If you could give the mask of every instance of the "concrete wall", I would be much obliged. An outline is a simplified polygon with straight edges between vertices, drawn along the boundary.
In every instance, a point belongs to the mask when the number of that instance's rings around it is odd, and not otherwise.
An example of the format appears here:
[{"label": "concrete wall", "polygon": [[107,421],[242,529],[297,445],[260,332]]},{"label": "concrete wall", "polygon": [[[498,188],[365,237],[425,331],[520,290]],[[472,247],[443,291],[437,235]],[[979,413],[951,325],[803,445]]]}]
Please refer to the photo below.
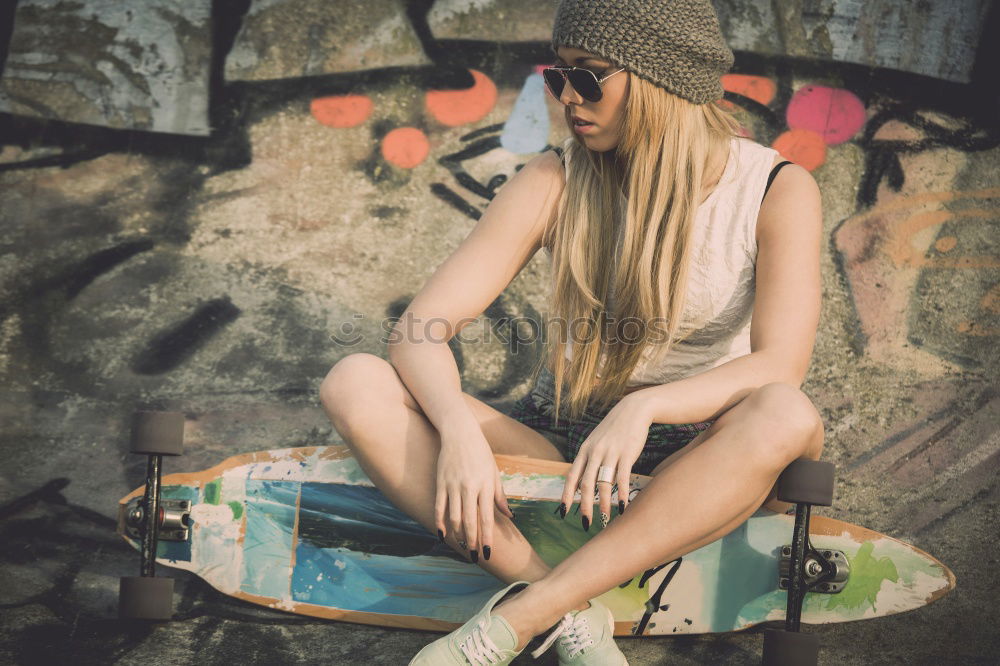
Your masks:
[{"label": "concrete wall", "polygon": [[[308,620],[242,605],[179,571],[178,620],[154,631],[124,627],[115,620],[117,577],[135,569],[134,557],[112,534],[116,501],[141,481],[144,462],[127,454],[129,417],[136,408],[185,411],[188,454],[167,464],[167,471],[201,470],[237,452],[339,442],[317,401],[317,386],[333,362],[358,350],[383,355],[386,319],[400,314],[427,278],[469,232],[495,193],[530,156],[567,136],[556,104],[544,94],[536,67],[546,63],[553,3],[460,0],[329,3],[291,0],[213,4],[209,66],[208,135],[7,106],[19,115],[0,115],[0,411],[0,661],[45,664],[78,652],[86,663],[192,662],[297,663],[403,663],[433,635]],[[812,368],[805,384],[828,424],[825,458],[838,464],[837,504],[822,512],[911,542],[945,561],[958,576],[958,589],[926,609],[875,621],[819,628],[826,663],[990,663],[1000,649],[990,592],[997,584],[995,549],[1000,441],[997,426],[1000,313],[1000,260],[997,249],[1000,150],[996,77],[997,12],[989,2],[913,5],[900,25],[846,3],[769,3],[732,1],[717,6],[738,53],[725,96],[751,136],[811,170],[824,195],[824,310]],[[540,253],[453,346],[465,390],[503,410],[522,394],[540,347],[529,342],[512,354],[504,341],[515,317],[540,318],[546,311],[548,264]],[[620,642],[632,663],[750,663],[759,653],[759,634]],[[30,28],[53,53],[85,53],[92,37],[59,20]],[[896,29],[896,41],[841,57],[854,34],[885,35]],[[73,94],[55,77],[42,90],[55,110]],[[919,34],[924,42],[922,66],[902,56]],[[24,64],[10,55],[3,85]],[[109,100],[128,92],[111,84]]]}]

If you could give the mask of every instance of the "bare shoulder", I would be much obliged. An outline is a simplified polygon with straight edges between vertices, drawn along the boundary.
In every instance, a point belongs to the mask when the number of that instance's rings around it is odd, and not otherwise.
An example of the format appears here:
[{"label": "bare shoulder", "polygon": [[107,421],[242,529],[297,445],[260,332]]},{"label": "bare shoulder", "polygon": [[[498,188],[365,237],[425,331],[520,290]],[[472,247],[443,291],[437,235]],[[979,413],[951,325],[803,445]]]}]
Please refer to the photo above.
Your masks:
[{"label": "bare shoulder", "polygon": [[[757,241],[769,234],[784,234],[792,228],[814,227],[818,230],[822,225],[821,202],[821,192],[810,171],[792,162],[779,170],[766,194],[758,215],[757,226]],[[778,154],[773,161],[772,168],[786,159]]]},{"label": "bare shoulder", "polygon": [[518,175],[525,172],[530,173],[532,177],[545,179],[562,184],[565,179],[565,173],[563,164],[560,155],[554,150],[547,150],[535,156],[525,164],[518,173]]}]

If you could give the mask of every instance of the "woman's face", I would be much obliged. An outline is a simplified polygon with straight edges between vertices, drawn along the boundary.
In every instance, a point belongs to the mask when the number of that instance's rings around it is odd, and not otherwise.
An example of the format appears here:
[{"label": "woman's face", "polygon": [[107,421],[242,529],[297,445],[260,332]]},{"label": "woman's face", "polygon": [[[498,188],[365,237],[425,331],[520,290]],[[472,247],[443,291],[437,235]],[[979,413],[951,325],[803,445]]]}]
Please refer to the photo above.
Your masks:
[{"label": "woman's face", "polygon": [[[579,95],[568,82],[564,86],[559,100],[565,107],[566,119],[571,131],[577,133],[589,149],[600,152],[612,150],[618,145],[620,128],[629,86],[629,72],[623,70],[604,81],[601,85],[603,96],[598,102],[590,102]],[[556,64],[575,66],[592,71],[599,79],[621,68],[600,56],[581,49],[563,46],[558,48]],[[578,128],[574,122],[574,117],[592,124]]]}]

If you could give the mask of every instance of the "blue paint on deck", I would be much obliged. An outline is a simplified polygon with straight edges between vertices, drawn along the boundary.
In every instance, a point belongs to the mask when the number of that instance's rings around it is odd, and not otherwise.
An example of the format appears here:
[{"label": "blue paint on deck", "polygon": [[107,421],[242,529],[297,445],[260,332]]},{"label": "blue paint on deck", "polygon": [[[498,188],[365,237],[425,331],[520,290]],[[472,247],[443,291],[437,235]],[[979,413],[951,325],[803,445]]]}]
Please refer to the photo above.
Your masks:
[{"label": "blue paint on deck", "polygon": [[503,148],[514,153],[524,154],[540,152],[547,146],[550,126],[548,109],[546,105],[543,75],[533,72],[526,79],[500,137],[500,143]]},{"label": "blue paint on deck", "polygon": [[503,585],[496,578],[469,562],[459,561],[448,547],[440,543],[420,525],[401,512],[376,488],[341,484],[304,483],[301,490],[299,536],[292,582],[292,598],[297,601],[349,610],[432,617],[444,620],[463,622]]},{"label": "blue paint on deck", "polygon": [[439,542],[422,526],[397,508],[377,488],[344,484],[306,482],[302,484],[300,510],[304,529],[300,530],[300,540],[354,540],[363,543],[365,552],[380,553],[393,552],[398,555],[407,556],[423,554],[437,546]]},{"label": "blue paint on deck", "polygon": [[399,557],[361,553],[341,548],[318,548],[309,543],[300,542],[296,550],[296,565],[292,581],[292,598],[297,601],[342,609],[389,614],[424,616],[447,621],[463,622],[476,612],[502,585],[496,578],[474,565],[444,557],[431,556]]},{"label": "blue paint on deck", "polygon": [[[712,568],[717,568],[719,579],[715,599],[708,600],[712,630],[726,631],[745,622],[742,616],[746,606],[754,604],[778,589],[778,572],[775,558],[781,548],[776,545],[791,540],[791,530],[780,522],[778,529],[767,530],[768,538],[762,541],[758,532],[767,526],[761,521],[752,518],[719,540],[697,551],[700,556],[717,556],[718,560]],[[759,509],[754,515],[765,519],[769,513]]]},{"label": "blue paint on deck", "polygon": [[289,591],[289,578],[292,550],[292,533],[295,522],[295,507],[300,484],[296,482],[274,481],[246,479],[246,528],[243,552],[243,566],[241,589],[246,592],[281,599],[287,598]]}]

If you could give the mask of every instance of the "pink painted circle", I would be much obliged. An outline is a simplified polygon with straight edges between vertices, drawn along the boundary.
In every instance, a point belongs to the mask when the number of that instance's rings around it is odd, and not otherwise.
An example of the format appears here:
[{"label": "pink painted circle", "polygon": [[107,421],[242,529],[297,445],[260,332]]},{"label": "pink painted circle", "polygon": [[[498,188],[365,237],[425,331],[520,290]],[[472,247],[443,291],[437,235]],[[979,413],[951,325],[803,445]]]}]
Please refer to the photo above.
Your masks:
[{"label": "pink painted circle", "polygon": [[828,145],[836,145],[851,139],[866,121],[866,113],[864,105],[858,97],[848,90],[811,84],[796,91],[788,105],[786,113],[786,122],[791,129],[810,130],[819,134]]},{"label": "pink painted circle", "polygon": [[411,169],[422,163],[429,153],[430,147],[429,142],[425,134],[419,129],[411,127],[401,127],[391,131],[382,139],[381,151],[384,158],[390,163],[400,168]]}]

